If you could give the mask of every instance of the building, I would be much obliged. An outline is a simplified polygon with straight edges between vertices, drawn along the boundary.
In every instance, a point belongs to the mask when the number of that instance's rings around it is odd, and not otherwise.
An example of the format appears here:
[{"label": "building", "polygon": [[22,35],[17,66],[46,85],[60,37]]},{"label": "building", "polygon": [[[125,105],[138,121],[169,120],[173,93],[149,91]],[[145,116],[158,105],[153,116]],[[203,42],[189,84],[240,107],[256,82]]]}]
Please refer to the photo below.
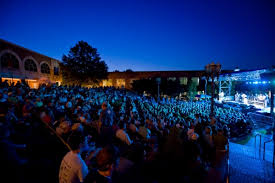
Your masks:
[{"label": "building", "polygon": [[201,79],[204,75],[204,71],[142,71],[138,72],[109,72],[107,80],[103,80],[102,82],[102,86],[124,87],[128,89],[131,89],[133,81],[135,80],[146,79],[153,79],[160,78],[161,80],[165,79],[170,80],[179,80],[180,84],[183,85],[187,85],[188,80],[190,80],[190,79],[198,85]]},{"label": "building", "polygon": [[60,72],[60,61],[41,54],[36,52],[14,44],[4,40],[0,40],[0,77],[2,81],[6,80],[10,83],[15,83],[19,81],[20,83],[23,78],[28,83],[31,88],[38,88],[40,84],[45,83],[56,83],[61,84],[62,80]]},{"label": "building", "polygon": [[[10,83],[15,83],[19,81],[20,83],[23,78],[28,83],[31,88],[38,88],[40,84],[45,83],[57,83],[60,85],[62,81],[62,77],[60,71],[60,61],[12,43],[0,39],[0,79],[3,81],[7,80]],[[162,80],[178,80],[181,85],[187,85],[188,80],[191,80],[197,84],[195,85],[199,85],[202,80],[204,80],[205,70],[199,70],[197,71],[149,71],[127,72],[108,72],[108,79],[104,80],[99,84],[102,86],[106,86],[123,87],[128,89],[132,89],[132,84],[134,80],[145,79],[154,79],[159,78]],[[233,71],[221,71],[224,73],[231,72]]]}]

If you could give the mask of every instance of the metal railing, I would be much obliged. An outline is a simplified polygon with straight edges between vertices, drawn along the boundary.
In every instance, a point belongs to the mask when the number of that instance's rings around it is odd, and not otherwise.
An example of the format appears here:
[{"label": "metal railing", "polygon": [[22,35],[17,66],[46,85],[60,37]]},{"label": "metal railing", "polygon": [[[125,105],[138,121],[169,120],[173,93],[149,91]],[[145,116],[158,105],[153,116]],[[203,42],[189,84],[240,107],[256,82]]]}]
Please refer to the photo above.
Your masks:
[{"label": "metal railing", "polygon": [[265,153],[266,147],[266,143],[272,142],[274,140],[272,139],[269,140],[265,142],[264,143],[264,147],[263,156],[263,160],[265,160]]},{"label": "metal railing", "polygon": [[[266,147],[266,143],[274,142],[273,141],[272,137],[271,139],[265,142],[264,143],[263,159],[264,161],[265,159],[265,155]],[[272,163],[274,169],[275,167],[275,145],[274,143],[273,152],[273,162]]]},{"label": "metal railing", "polygon": [[49,130],[50,128],[50,131],[56,135],[56,136],[68,149],[69,150],[71,151],[72,150],[68,143],[64,141],[64,139],[58,134],[57,133],[49,124],[42,122]]},{"label": "metal railing", "polygon": [[261,134],[256,134],[255,137],[255,148],[256,146],[257,135],[258,136],[260,137],[259,150],[260,152],[261,150],[261,143],[262,139],[261,141],[262,137]]},{"label": "metal railing", "polygon": [[227,170],[226,169],[227,172],[226,183],[229,183],[230,181],[230,167],[229,154],[229,143],[228,141],[227,148],[227,168],[226,166]]}]

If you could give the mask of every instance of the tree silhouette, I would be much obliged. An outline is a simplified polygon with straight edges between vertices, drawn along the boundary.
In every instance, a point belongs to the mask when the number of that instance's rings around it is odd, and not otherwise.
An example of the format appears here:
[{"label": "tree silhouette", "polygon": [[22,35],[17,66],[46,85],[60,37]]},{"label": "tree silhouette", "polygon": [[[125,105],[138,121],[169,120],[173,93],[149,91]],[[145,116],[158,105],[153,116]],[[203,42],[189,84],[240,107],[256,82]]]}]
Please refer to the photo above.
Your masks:
[{"label": "tree silhouette", "polygon": [[133,70],[131,69],[126,69],[125,72],[133,72]]},{"label": "tree silhouette", "polygon": [[63,55],[62,62],[63,60],[62,68],[63,82],[67,84],[76,84],[80,85],[87,84],[97,85],[102,79],[106,79],[108,74],[108,68],[106,64],[101,58],[96,48],[94,48],[84,41],[79,41],[75,46],[71,48],[68,54],[69,55]]}]

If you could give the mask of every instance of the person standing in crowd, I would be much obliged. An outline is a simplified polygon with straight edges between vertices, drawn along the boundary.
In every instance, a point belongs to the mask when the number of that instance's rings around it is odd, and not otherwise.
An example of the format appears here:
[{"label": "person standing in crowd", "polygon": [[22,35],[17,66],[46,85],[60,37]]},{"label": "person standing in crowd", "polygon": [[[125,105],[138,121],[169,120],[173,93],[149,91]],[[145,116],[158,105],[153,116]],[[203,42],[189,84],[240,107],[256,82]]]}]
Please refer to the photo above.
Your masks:
[{"label": "person standing in crowd", "polygon": [[112,143],[112,139],[114,135],[114,133],[112,129],[113,121],[114,115],[113,117],[113,112],[108,106],[106,102],[103,102],[101,108],[102,109],[100,113],[98,128],[99,130],[99,142],[101,146],[106,146],[104,145],[110,144]]},{"label": "person standing in crowd", "polygon": [[225,150],[226,148],[227,143],[228,145],[228,140],[224,135],[223,129],[218,129],[217,135],[214,135],[213,138],[213,142],[216,148],[216,149],[221,150]]},{"label": "person standing in crowd", "polygon": [[106,102],[103,102],[101,108],[102,109],[100,113],[100,117],[99,120],[102,124],[102,126],[112,126],[113,122],[113,113],[111,109],[107,107],[109,106],[107,104]]},{"label": "person standing in crowd", "polygon": [[81,156],[82,151],[86,149],[87,149],[87,142],[85,136],[83,136],[81,132],[75,131],[75,132],[71,134],[68,140],[68,144],[69,144],[72,150],[66,154],[61,163],[59,174],[59,183],[79,183],[84,182],[84,180],[88,173],[88,168]]}]

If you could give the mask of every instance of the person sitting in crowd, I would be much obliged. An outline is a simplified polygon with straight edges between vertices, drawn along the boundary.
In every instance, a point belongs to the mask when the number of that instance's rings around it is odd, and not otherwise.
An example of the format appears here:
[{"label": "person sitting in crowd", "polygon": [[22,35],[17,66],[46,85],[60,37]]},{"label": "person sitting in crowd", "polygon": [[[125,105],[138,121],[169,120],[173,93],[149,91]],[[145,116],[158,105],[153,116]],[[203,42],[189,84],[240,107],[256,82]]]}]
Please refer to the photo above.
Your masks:
[{"label": "person sitting in crowd", "polygon": [[101,150],[100,150],[96,156],[96,168],[90,171],[85,180],[85,183],[95,182],[98,183],[109,183],[113,182],[113,173],[117,164],[118,155],[118,151],[116,147],[111,145],[108,145]]},{"label": "person sitting in crowd", "polygon": [[126,124],[122,122],[119,124],[119,128],[116,132],[116,137],[122,141],[124,143],[128,145],[131,145],[132,143],[132,141],[129,136],[125,130],[126,128]]},{"label": "person sitting in crowd", "polygon": [[145,126],[147,126],[146,123],[142,123],[140,127],[139,126],[138,134],[144,139],[149,139],[151,135],[151,131]]}]

